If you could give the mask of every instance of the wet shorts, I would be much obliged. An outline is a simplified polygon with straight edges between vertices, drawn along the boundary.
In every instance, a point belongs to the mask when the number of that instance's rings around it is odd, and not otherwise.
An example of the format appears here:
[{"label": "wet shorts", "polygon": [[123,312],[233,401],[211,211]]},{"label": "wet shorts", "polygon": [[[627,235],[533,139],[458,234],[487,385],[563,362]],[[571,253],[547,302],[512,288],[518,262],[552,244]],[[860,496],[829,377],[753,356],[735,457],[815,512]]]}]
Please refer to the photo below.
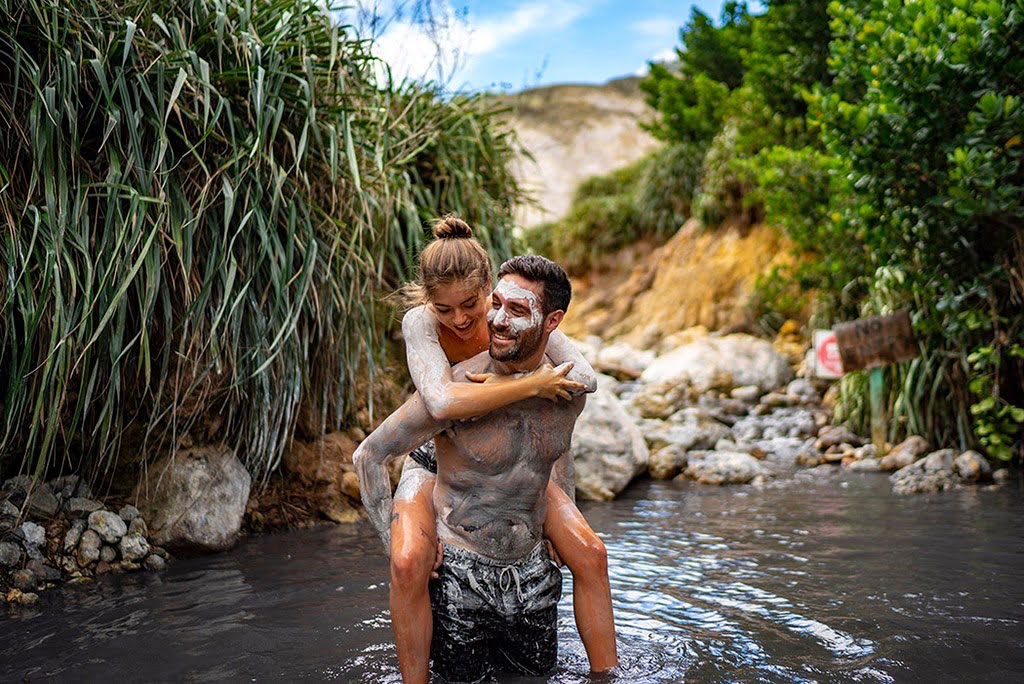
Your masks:
[{"label": "wet shorts", "polygon": [[562,576],[543,544],[539,544],[527,557],[512,563],[490,559],[459,547],[445,544],[437,579],[431,580],[430,591],[433,614],[432,658],[434,674],[447,682],[476,682],[487,679],[495,670],[529,676],[542,676],[555,668],[557,653],[557,605],[561,596]]},{"label": "wet shorts", "polygon": [[437,474],[437,464],[435,446],[432,439],[408,454],[412,459],[432,473]]}]

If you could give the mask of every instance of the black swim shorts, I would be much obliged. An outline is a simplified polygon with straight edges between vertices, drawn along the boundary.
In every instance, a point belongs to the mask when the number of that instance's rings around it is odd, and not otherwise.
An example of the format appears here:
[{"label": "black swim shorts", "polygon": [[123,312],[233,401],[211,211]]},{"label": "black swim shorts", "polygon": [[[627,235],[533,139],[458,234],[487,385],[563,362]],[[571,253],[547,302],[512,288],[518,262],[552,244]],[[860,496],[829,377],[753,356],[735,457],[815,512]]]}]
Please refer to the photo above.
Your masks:
[{"label": "black swim shorts", "polygon": [[443,563],[438,569],[438,578],[430,581],[430,590],[433,613],[432,657],[434,674],[446,682],[478,682],[486,679],[495,671],[541,677],[554,669],[557,655],[557,605],[561,596],[562,576],[543,544],[539,544],[527,557],[512,563],[490,559],[459,547],[444,544]]},{"label": "black swim shorts", "polygon": [[432,473],[437,474],[437,463],[435,446],[433,440],[431,440],[409,453],[409,457]]}]

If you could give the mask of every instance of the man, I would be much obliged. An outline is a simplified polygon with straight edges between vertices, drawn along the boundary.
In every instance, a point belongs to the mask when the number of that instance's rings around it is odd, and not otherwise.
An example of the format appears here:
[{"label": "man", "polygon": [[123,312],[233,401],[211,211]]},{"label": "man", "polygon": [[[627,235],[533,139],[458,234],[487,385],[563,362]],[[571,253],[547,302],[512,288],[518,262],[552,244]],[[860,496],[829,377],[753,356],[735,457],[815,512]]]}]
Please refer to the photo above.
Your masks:
[{"label": "man", "polygon": [[[391,515],[391,491],[385,463],[434,438],[438,468],[434,496],[438,537],[443,547],[443,561],[431,586],[434,626],[432,654],[435,672],[448,681],[476,681],[486,678],[494,668],[537,677],[553,669],[557,653],[556,611],[561,592],[561,575],[542,542],[546,485],[551,478],[571,496],[574,485],[570,443],[574,424],[584,405],[585,397],[555,403],[542,399],[525,400],[470,422],[437,422],[427,413],[419,396],[415,394],[362,443],[354,455],[366,508],[387,549]],[[514,257],[501,266],[489,313],[490,349],[452,368],[456,381],[465,381],[465,373],[508,375],[532,370],[544,362],[547,339],[560,324],[572,294],[569,282],[562,268],[541,256]],[[419,467],[408,460],[406,467]]]}]

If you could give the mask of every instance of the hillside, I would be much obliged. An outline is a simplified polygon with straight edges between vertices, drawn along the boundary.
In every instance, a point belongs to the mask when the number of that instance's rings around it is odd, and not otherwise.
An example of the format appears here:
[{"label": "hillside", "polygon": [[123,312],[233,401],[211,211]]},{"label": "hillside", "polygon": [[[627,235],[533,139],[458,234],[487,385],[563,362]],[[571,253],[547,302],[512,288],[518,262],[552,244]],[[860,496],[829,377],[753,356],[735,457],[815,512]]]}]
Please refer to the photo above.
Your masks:
[{"label": "hillside", "polygon": [[638,87],[639,78],[631,77],[614,80],[602,85],[559,85],[533,89],[502,97],[502,101],[512,108],[510,122],[532,159],[521,158],[516,165],[516,174],[539,205],[522,207],[517,217],[518,225],[527,226],[556,219],[568,209],[575,188],[584,178],[607,173],[638,159],[660,144],[637,124],[653,115]]}]

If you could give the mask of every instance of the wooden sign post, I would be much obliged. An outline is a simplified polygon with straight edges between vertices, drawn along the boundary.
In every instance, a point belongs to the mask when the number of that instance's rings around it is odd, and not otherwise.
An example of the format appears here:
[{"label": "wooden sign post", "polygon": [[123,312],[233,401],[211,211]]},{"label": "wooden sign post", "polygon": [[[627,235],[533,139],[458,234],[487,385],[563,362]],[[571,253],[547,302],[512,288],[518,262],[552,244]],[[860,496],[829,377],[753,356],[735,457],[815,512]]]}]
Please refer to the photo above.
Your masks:
[{"label": "wooden sign post", "polygon": [[844,372],[861,369],[869,369],[869,392],[871,412],[872,440],[881,454],[884,449],[887,433],[882,396],[883,392],[882,366],[916,357],[918,353],[918,346],[912,331],[909,314],[905,309],[892,315],[870,317],[836,325],[834,329]]}]

